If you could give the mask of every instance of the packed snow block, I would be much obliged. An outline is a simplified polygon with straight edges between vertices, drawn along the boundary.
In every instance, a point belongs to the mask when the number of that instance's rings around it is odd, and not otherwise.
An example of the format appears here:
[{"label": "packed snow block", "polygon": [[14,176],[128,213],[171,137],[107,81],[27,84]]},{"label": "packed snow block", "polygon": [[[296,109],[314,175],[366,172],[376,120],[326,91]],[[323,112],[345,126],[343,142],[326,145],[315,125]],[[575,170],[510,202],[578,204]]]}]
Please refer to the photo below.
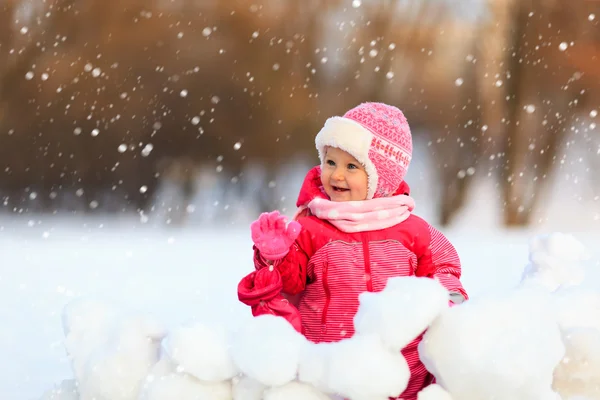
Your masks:
[{"label": "packed snow block", "polygon": [[175,400],[232,400],[232,389],[230,381],[214,382],[203,382],[188,374],[175,372],[155,379],[145,385],[144,390],[140,393],[139,400]]},{"label": "packed snow block", "polygon": [[345,339],[339,342],[314,344],[309,342],[302,351],[298,372],[298,381],[308,384],[320,391],[331,395],[338,394],[344,398],[357,399],[385,399],[396,396],[403,392],[408,382],[410,372],[406,361],[400,352],[390,351],[383,343],[378,335],[355,335],[351,338]]},{"label": "packed snow block", "polygon": [[64,344],[66,352],[71,361],[72,367],[76,381],[80,379],[82,375],[84,367],[93,351],[98,348],[105,345],[112,330],[118,315],[116,307],[108,302],[92,298],[78,298],[70,302],[63,308],[62,317],[62,323],[65,336]]},{"label": "packed snow block", "polygon": [[559,327],[548,306],[548,292],[542,289],[530,288],[520,288],[506,293],[502,296],[486,296],[447,310],[438,317],[430,327],[419,345],[420,356],[427,369],[435,375],[437,382],[447,390],[453,398],[464,400],[482,400],[559,399],[558,395],[551,389],[554,370],[565,354],[565,349]]},{"label": "packed snow block", "polygon": [[80,400],[76,379],[67,379],[69,380],[64,380],[58,385],[49,390],[43,394],[39,400]]},{"label": "packed snow block", "polygon": [[281,386],[295,379],[298,369],[301,350],[307,339],[294,329],[284,318],[266,314],[248,320],[236,333],[232,342],[231,352],[234,361],[241,373],[256,380],[266,386]]},{"label": "packed snow block", "polygon": [[172,361],[187,373],[203,381],[210,382],[216,382],[228,380],[240,373],[234,362],[230,351],[231,339],[228,331],[224,326],[213,323],[195,323],[177,327],[167,337],[164,342],[165,349]]},{"label": "packed snow block", "polygon": [[233,400],[262,400],[264,391],[267,387],[254,379],[244,375],[241,375],[236,377],[232,378],[232,388]]},{"label": "packed snow block", "polygon": [[355,335],[351,338],[330,344],[327,368],[325,372],[327,393],[336,394],[354,400],[386,400],[390,397],[396,397],[406,389],[410,376],[410,372],[407,362],[400,352],[390,351],[383,343],[378,335]]},{"label": "packed snow block", "polygon": [[168,375],[172,373],[177,372],[178,369],[176,364],[167,356],[159,359],[150,369],[145,379],[145,382],[151,382],[155,380]]},{"label": "packed snow block", "polygon": [[452,400],[451,395],[443,388],[437,384],[433,384],[426,387],[420,391],[417,395],[417,400]]},{"label": "packed snow block", "polygon": [[577,285],[583,282],[585,271],[583,266],[583,262],[589,259],[589,254],[584,245],[571,235],[557,232],[549,234],[536,236],[531,239],[529,249],[529,263],[524,270],[521,282],[522,285],[538,285],[547,289],[553,291],[562,286],[568,286]]},{"label": "packed snow block", "polygon": [[375,293],[371,292],[365,292],[359,295],[360,304],[354,319],[355,330],[357,334],[375,334],[380,336],[383,342],[391,351],[398,352],[420,335],[442,311],[448,308],[449,294],[439,281],[430,278],[418,277],[395,277],[389,279],[383,291]]},{"label": "packed snow block", "polygon": [[295,381],[292,381],[282,386],[272,387],[265,390],[262,400],[332,400],[329,396],[318,390],[314,387],[312,385]]},{"label": "packed snow block", "polygon": [[94,327],[99,328],[103,328],[109,326],[109,322],[113,321],[118,314],[116,306],[114,304],[99,299],[88,297],[82,297],[72,300],[66,304],[61,315],[63,330],[65,336],[83,329],[96,331],[100,329],[93,329]]},{"label": "packed snow block", "polygon": [[600,290],[592,287],[577,286],[575,287],[561,287],[552,294],[551,305],[561,329],[566,330],[574,328],[593,328],[600,331]]},{"label": "packed snow block", "polygon": [[159,359],[150,369],[148,373],[141,383],[140,390],[140,399],[144,397],[154,383],[154,382],[167,376],[173,373],[177,372],[177,367],[175,363],[166,355]]},{"label": "packed snow block", "polygon": [[148,316],[134,316],[121,319],[109,336],[107,342],[93,351],[84,368],[79,384],[81,400],[137,400],[142,385],[149,372],[159,359],[160,343],[166,334],[166,331],[159,322]]},{"label": "packed snow block", "polygon": [[565,399],[572,398],[578,396],[589,399],[600,399],[600,331],[594,328],[574,328],[564,332],[564,340],[566,348],[566,352],[565,356],[554,372],[554,377],[553,388],[557,392]]},{"label": "packed snow block", "polygon": [[298,380],[302,382],[307,383],[321,390],[326,392],[330,390],[328,384],[329,368],[329,360],[331,359],[335,344],[325,342],[316,344],[307,341],[302,350],[300,356],[298,371]]}]

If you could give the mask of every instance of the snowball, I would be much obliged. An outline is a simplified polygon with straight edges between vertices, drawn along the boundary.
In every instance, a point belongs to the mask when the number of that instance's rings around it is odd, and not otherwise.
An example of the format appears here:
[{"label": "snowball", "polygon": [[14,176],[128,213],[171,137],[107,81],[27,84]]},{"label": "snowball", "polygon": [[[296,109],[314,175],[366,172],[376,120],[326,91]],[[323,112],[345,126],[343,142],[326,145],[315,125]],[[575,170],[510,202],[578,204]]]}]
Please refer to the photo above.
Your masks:
[{"label": "snowball", "polygon": [[493,398],[499,400],[558,398],[551,388],[553,370],[563,357],[565,351],[559,328],[548,307],[548,291],[522,288],[507,292],[504,296],[486,296],[446,310],[430,327],[419,346],[420,357],[427,369],[435,375],[438,383],[448,390],[453,398],[464,400]]},{"label": "snowball", "polygon": [[79,381],[79,386],[82,399],[109,400],[133,400],[137,399],[140,389],[152,367],[158,362],[159,356],[160,343],[166,332],[159,323],[150,317],[142,316],[123,318],[121,322],[116,325],[107,342],[92,352]]},{"label": "snowball", "polygon": [[329,361],[336,343],[317,343],[307,342],[301,352],[298,371],[298,380],[302,382],[310,384],[323,391],[328,391],[328,375]]},{"label": "snowball", "polygon": [[114,327],[117,316],[116,308],[111,304],[96,299],[88,298],[78,298],[70,302],[63,308],[62,317],[62,322],[65,339],[64,343],[67,354],[70,357],[75,379],[80,380],[84,366],[93,351],[106,343],[108,339],[109,333]]},{"label": "snowball", "polygon": [[577,328],[566,332],[564,336],[565,339],[566,351],[565,357],[555,370],[554,377],[553,388],[564,398],[571,398],[574,396],[583,396],[592,399],[596,399],[600,398],[600,331],[592,328]]},{"label": "snowball", "polygon": [[234,360],[241,372],[267,386],[277,386],[286,384],[294,379],[297,373],[301,349],[306,340],[300,333],[295,330],[291,324],[281,317],[270,315],[263,315],[249,319],[236,334],[231,351]]},{"label": "snowball", "polygon": [[139,397],[140,400],[196,400],[200,399],[205,400],[232,400],[231,382],[228,381],[211,383],[203,382],[188,374],[173,373],[160,378],[148,384]]},{"label": "snowball", "polygon": [[600,291],[578,287],[562,288],[553,293],[551,303],[554,312],[561,329],[570,329],[576,327],[582,328],[585,327],[594,328],[600,331]]},{"label": "snowball", "polygon": [[39,400],[79,400],[79,395],[77,387],[76,379],[67,379],[69,380],[64,380],[58,385],[44,393]]},{"label": "snowball", "polygon": [[113,321],[117,314],[116,307],[108,302],[97,299],[83,297],[75,299],[66,304],[62,313],[62,322],[64,335],[67,336],[72,332],[84,329],[91,332],[99,330],[94,328],[110,328],[109,322]]},{"label": "snowball", "polygon": [[170,333],[165,342],[166,350],[172,360],[186,372],[201,380],[209,382],[216,382],[230,379],[239,373],[229,352],[230,342],[227,330],[223,326],[215,324],[196,323],[192,325],[178,327]]},{"label": "snowball", "polygon": [[365,292],[359,295],[359,308],[354,318],[354,325],[357,334],[378,334],[384,343],[390,350],[398,352],[424,332],[429,325],[444,309],[448,308],[449,297],[448,292],[439,281],[430,278],[418,277],[397,277],[389,279],[383,291],[377,293]]},{"label": "snowball", "polygon": [[328,393],[335,393],[354,400],[369,399],[385,399],[397,396],[403,392],[407,386],[410,375],[408,364],[400,352],[389,351],[377,335],[356,335],[351,338],[331,344],[330,355],[327,372],[327,381]]},{"label": "snowball", "polygon": [[264,391],[266,386],[255,380],[247,376],[242,375],[241,377],[235,377],[232,379],[233,389],[233,400],[262,400]]},{"label": "snowball", "polygon": [[283,386],[268,388],[264,393],[262,400],[330,400],[330,397],[309,384],[292,381]]},{"label": "snowball", "polygon": [[146,392],[151,385],[157,380],[165,377],[177,371],[176,365],[167,357],[162,358],[151,367],[147,375],[143,381],[140,389],[140,393]]},{"label": "snowball", "polygon": [[453,400],[449,393],[438,384],[433,384],[426,387],[420,391],[417,395],[417,400]]},{"label": "snowball", "polygon": [[529,258],[530,262],[526,267],[522,276],[522,285],[540,285],[551,291],[555,290],[560,286],[576,285],[582,283],[584,276],[584,272],[581,263],[590,257],[584,246],[571,235],[559,233],[551,233],[553,234],[535,236],[530,243],[530,254]]}]

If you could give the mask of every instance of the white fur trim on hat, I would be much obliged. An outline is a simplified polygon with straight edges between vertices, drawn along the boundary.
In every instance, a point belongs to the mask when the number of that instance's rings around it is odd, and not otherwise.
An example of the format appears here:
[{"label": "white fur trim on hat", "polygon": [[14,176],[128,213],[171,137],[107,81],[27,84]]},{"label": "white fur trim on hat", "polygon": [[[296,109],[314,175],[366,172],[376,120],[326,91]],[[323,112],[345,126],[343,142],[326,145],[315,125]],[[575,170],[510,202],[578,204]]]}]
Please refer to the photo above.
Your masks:
[{"label": "white fur trim on hat", "polygon": [[368,179],[368,186],[367,199],[372,199],[375,193],[378,182],[378,175],[375,166],[368,156],[372,141],[373,135],[370,131],[358,123],[350,119],[338,116],[327,119],[323,127],[316,136],[315,141],[321,163],[323,164],[325,156],[325,150],[326,146],[335,147],[345,151],[353,156],[359,162],[364,166]]}]

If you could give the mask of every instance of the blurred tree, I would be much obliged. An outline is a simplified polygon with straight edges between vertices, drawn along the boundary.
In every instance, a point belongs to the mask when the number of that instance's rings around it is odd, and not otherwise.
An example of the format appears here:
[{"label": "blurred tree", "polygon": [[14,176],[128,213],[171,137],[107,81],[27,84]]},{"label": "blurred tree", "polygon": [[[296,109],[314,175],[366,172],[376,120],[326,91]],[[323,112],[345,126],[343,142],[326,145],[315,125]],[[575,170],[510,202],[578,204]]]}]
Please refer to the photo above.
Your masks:
[{"label": "blurred tree", "polygon": [[[441,223],[448,224],[463,206],[474,175],[499,173],[504,194],[506,224],[526,224],[539,199],[571,122],[599,93],[597,74],[598,21],[588,20],[598,3],[590,0],[571,4],[565,0],[488,0],[488,19],[468,20],[449,2],[426,0],[417,2],[387,1],[366,2],[266,0],[260,4],[247,0],[204,2],[184,0],[150,3],[140,0],[49,0],[45,2],[5,0],[0,9],[0,190],[11,210],[28,209],[35,197],[44,209],[55,211],[71,197],[88,209],[150,209],[162,179],[177,181],[188,203],[195,189],[198,171],[207,167],[227,181],[240,198],[251,191],[263,211],[279,207],[277,195],[269,186],[282,166],[300,156],[316,162],[314,136],[327,117],[338,114],[363,101],[387,101],[405,110],[416,138],[427,138],[430,161],[438,177],[437,191]],[[253,186],[242,176],[250,164],[266,166],[264,184]]]}]

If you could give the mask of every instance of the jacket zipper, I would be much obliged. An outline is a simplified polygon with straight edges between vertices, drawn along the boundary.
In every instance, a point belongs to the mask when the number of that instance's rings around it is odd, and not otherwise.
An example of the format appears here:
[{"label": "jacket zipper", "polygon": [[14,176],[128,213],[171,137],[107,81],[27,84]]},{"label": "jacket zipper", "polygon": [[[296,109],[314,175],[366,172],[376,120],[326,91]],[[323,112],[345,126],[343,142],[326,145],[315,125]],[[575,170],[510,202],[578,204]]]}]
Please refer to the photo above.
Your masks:
[{"label": "jacket zipper", "polygon": [[371,271],[370,258],[369,245],[369,241],[367,235],[367,233],[363,233],[362,237],[363,247],[363,254],[366,283],[367,289],[369,292],[373,292],[373,288]]},{"label": "jacket zipper", "polygon": [[327,313],[330,301],[330,292],[328,284],[328,264],[329,263],[325,262],[323,268],[323,278],[322,276],[323,283],[323,287],[325,294],[325,302],[322,314],[321,327],[322,333],[325,333],[327,330],[326,324],[327,318]]}]

